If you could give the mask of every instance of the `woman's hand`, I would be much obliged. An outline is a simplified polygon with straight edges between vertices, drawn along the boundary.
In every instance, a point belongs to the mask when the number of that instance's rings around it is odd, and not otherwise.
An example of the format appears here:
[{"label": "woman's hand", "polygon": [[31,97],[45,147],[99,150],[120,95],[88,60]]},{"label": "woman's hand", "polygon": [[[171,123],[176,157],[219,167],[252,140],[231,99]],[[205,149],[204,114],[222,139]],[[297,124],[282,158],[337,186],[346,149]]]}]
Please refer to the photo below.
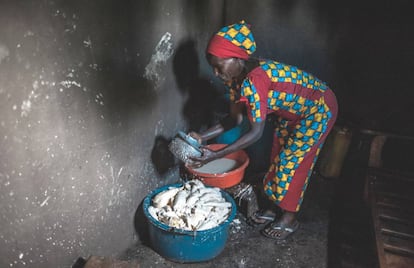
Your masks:
[{"label": "woman's hand", "polygon": [[204,165],[209,162],[214,160],[220,157],[217,152],[211,150],[206,147],[201,147],[202,155],[199,157],[191,157],[191,162],[188,164],[193,168],[198,168]]},{"label": "woman's hand", "polygon": [[195,139],[196,139],[199,144],[202,144],[203,140],[200,134],[196,132],[192,131],[193,132],[189,132],[187,135]]}]

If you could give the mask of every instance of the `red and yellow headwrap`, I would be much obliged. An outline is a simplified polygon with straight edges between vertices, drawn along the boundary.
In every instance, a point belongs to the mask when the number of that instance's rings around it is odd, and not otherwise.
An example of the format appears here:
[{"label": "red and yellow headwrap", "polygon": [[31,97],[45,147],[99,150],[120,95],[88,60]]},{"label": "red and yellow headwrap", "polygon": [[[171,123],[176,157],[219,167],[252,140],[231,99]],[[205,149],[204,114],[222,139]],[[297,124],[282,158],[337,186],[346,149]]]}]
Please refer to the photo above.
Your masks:
[{"label": "red and yellow headwrap", "polygon": [[219,30],[211,39],[208,45],[206,52],[218,57],[223,58],[239,58],[247,60],[252,53],[256,51],[256,44],[253,36],[250,30],[250,26],[243,20],[238,23],[226,26]]}]

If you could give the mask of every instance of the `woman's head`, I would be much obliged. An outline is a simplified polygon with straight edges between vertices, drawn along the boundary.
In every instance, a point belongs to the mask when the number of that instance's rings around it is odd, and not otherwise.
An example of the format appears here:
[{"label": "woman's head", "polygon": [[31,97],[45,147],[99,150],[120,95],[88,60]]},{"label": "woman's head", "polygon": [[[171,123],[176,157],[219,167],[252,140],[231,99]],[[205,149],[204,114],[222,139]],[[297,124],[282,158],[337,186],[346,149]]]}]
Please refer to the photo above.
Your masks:
[{"label": "woman's head", "polygon": [[249,57],[256,49],[256,43],[248,25],[243,20],[238,23],[223,27],[211,38],[206,51],[208,63],[213,67],[214,73],[222,79],[228,81],[238,77],[244,69],[244,61],[249,59]]},{"label": "woman's head", "polygon": [[249,25],[242,20],[238,23],[223,27],[213,36],[209,42],[206,52],[220,58],[238,58],[242,59],[247,60],[251,54],[255,52],[256,48],[256,44],[253,35],[250,30]]},{"label": "woman's head", "polygon": [[244,60],[237,58],[223,58],[215,56],[211,54],[207,54],[207,59],[210,65],[212,66],[214,74],[222,80],[227,82],[238,78],[242,73],[245,67]]}]

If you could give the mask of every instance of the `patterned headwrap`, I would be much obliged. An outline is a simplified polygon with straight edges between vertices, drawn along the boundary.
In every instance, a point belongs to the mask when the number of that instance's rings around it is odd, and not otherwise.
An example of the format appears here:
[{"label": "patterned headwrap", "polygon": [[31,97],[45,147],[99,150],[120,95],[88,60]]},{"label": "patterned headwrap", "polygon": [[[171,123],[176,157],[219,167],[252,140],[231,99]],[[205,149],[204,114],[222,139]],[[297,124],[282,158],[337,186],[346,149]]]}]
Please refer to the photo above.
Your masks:
[{"label": "patterned headwrap", "polygon": [[223,27],[212,37],[209,43],[207,48],[207,52],[215,56],[222,58],[239,58],[247,60],[252,53],[256,51],[256,44],[253,36],[250,30],[250,25],[246,24],[247,23],[243,20],[238,23]]}]

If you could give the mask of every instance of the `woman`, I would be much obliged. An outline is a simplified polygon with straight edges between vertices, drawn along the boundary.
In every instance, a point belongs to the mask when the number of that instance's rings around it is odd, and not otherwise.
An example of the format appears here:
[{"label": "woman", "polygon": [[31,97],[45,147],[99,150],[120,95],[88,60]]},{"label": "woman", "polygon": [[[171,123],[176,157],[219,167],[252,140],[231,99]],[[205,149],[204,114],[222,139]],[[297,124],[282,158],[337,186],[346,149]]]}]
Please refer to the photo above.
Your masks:
[{"label": "woman", "polygon": [[[207,59],[215,74],[223,80],[230,91],[232,104],[229,117],[203,133],[189,133],[201,142],[213,139],[242,120],[242,107],[246,108],[251,126],[249,130],[233,143],[218,151],[212,151],[203,147],[203,156],[193,159],[195,166],[200,166],[208,162],[249,146],[262,136],[267,114],[275,113],[279,119],[274,135],[271,164],[263,180],[264,192],[273,203],[281,208],[283,212],[281,218],[275,219],[262,230],[262,234],[268,237],[276,239],[284,239],[289,235],[297,230],[299,226],[296,215],[300,208],[310,175],[324,141],[334,125],[337,114],[337,104],[335,95],[327,85],[312,75],[293,66],[270,60],[262,60],[249,57],[257,48],[249,26],[243,20],[238,23],[223,27],[211,39],[207,48]],[[266,216],[258,212],[250,220],[259,224],[265,222]]]}]

